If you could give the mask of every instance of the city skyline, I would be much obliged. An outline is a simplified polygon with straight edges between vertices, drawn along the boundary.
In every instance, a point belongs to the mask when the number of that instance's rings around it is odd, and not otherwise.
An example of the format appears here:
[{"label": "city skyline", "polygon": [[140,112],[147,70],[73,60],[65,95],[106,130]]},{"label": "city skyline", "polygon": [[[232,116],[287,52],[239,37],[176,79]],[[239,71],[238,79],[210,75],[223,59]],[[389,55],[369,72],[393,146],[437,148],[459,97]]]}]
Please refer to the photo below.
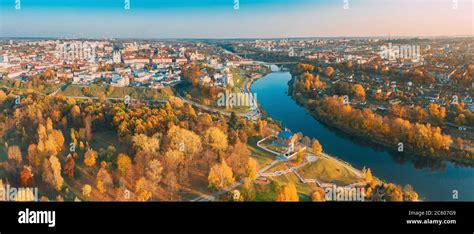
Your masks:
[{"label": "city skyline", "polygon": [[44,0],[40,1],[21,0],[17,10],[14,1],[0,0],[0,33],[2,37],[102,38],[139,38],[148,39],[193,38],[219,39],[230,38],[287,38],[310,37],[420,37],[455,36],[473,36],[472,1],[462,0],[456,2],[435,0],[434,1],[422,0],[411,1],[405,0],[394,1],[388,0],[377,1],[371,0],[328,1],[299,0],[295,1],[281,0],[274,1],[264,0],[240,0],[237,8],[233,1],[195,1],[191,0],[173,1],[162,0],[153,2],[148,0],[130,0],[130,9],[125,9],[124,1],[103,1],[98,3],[88,0],[79,2],[71,1]]}]

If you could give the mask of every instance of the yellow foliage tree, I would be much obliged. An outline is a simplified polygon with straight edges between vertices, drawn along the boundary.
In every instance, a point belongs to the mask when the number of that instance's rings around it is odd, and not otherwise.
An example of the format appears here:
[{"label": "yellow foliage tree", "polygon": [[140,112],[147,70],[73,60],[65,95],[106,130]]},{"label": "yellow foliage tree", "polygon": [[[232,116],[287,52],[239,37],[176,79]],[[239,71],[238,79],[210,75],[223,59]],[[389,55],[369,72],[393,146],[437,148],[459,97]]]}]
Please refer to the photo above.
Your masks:
[{"label": "yellow foliage tree", "polygon": [[213,189],[222,190],[226,189],[227,188],[235,183],[235,181],[232,170],[226,163],[224,159],[222,162],[213,166],[210,171],[208,176],[209,188]]},{"label": "yellow foliage tree", "polygon": [[205,131],[203,135],[203,140],[205,144],[209,145],[212,149],[217,150],[223,150],[227,149],[228,145],[228,142],[227,135],[218,128],[216,127],[211,127]]},{"label": "yellow foliage tree", "polygon": [[62,188],[64,181],[63,177],[61,175],[61,165],[57,157],[52,155],[49,159],[44,161],[43,168],[43,172],[42,177],[45,182],[53,186],[58,192]]},{"label": "yellow foliage tree", "polygon": [[170,148],[174,150],[178,150],[183,152],[188,156],[190,156],[200,152],[202,148],[201,138],[193,132],[176,126],[173,126],[168,132],[167,136],[170,140]]},{"label": "yellow foliage tree", "polygon": [[320,155],[322,152],[322,147],[321,145],[317,139],[314,139],[312,146],[313,152],[318,155]]},{"label": "yellow foliage tree", "polygon": [[278,192],[277,196],[276,201],[285,202],[290,202],[299,201],[299,198],[297,192],[296,186],[291,182],[282,187]]},{"label": "yellow foliage tree", "polygon": [[91,149],[90,149],[85,153],[84,158],[84,164],[89,167],[94,167],[96,164],[96,160],[98,156],[97,152],[95,150]]},{"label": "yellow foliage tree", "polygon": [[19,146],[14,145],[16,146],[9,146],[7,151],[8,157],[8,159],[15,161],[17,162],[15,163],[21,164],[22,160],[22,156],[21,151],[19,147]]},{"label": "yellow foliage tree", "polygon": [[82,189],[82,193],[84,197],[90,197],[92,189],[93,188],[89,185],[87,184],[85,185],[84,185]]},{"label": "yellow foliage tree", "polygon": [[130,175],[130,174],[132,167],[132,161],[130,157],[125,154],[122,153],[118,155],[117,164],[118,170],[121,175],[124,176]]},{"label": "yellow foliage tree", "polygon": [[152,193],[146,189],[147,186],[146,179],[143,177],[136,181],[135,188],[135,193],[138,201],[147,201],[151,199],[152,195]]},{"label": "yellow foliage tree", "polygon": [[96,176],[96,186],[99,192],[103,194],[104,193],[108,190],[107,189],[111,187],[113,182],[112,183],[112,178],[108,171],[107,172],[106,165],[108,165],[104,162],[101,162],[101,168],[98,172]]},{"label": "yellow foliage tree", "polygon": [[251,158],[249,158],[246,168],[246,179],[250,181],[255,181],[258,175],[257,162],[255,159]]}]

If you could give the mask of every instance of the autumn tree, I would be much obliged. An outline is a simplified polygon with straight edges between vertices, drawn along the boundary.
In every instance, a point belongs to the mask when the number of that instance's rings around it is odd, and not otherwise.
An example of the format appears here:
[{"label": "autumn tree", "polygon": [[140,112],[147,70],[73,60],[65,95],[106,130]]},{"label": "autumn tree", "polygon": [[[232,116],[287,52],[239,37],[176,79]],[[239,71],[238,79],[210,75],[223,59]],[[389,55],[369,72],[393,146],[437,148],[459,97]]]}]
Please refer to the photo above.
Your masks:
[{"label": "autumn tree", "polygon": [[80,117],[81,113],[80,107],[78,105],[74,105],[71,109],[70,111],[71,115],[73,118],[74,119],[78,119]]},{"label": "autumn tree", "polygon": [[258,119],[257,122],[257,131],[259,136],[262,137],[266,137],[267,135],[268,130],[268,126],[266,125],[268,125],[267,121]]},{"label": "autumn tree", "polygon": [[84,124],[84,128],[85,130],[84,132],[85,138],[88,142],[89,141],[92,139],[92,119],[91,115],[87,115],[83,120]]},{"label": "autumn tree", "polygon": [[96,160],[98,156],[97,152],[94,150],[90,148],[85,154],[84,157],[84,164],[89,167],[94,167],[96,164]]},{"label": "autumn tree", "polygon": [[246,167],[245,175],[245,179],[252,182],[256,180],[258,176],[257,162],[255,159],[251,158],[249,158]]},{"label": "autumn tree", "polygon": [[410,112],[410,115],[411,117],[414,121],[422,123],[426,123],[428,119],[428,114],[426,110],[419,106],[415,106]]},{"label": "autumn tree", "polygon": [[318,189],[312,192],[311,197],[312,201],[315,202],[320,202],[325,201],[325,193],[324,189],[318,187]]},{"label": "autumn tree", "polygon": [[96,186],[99,192],[103,194],[107,191],[112,188],[113,184],[112,178],[106,168],[107,167],[107,163],[105,162],[101,162],[101,167],[98,172],[96,176]]},{"label": "autumn tree", "polygon": [[299,201],[299,197],[298,196],[296,186],[294,185],[295,184],[291,182],[281,187],[278,191],[276,201],[284,202],[288,202]]},{"label": "autumn tree", "polygon": [[161,181],[162,177],[162,173],[163,169],[162,165],[160,161],[156,159],[150,161],[146,169],[146,173],[145,174],[147,179],[155,185],[156,185]]},{"label": "autumn tree", "polygon": [[142,134],[137,134],[132,137],[133,147],[134,148],[136,152],[142,151],[154,154],[154,153],[158,152],[160,145],[160,140],[158,135],[156,134],[151,137],[146,136],[148,135]]},{"label": "autumn tree", "polygon": [[188,178],[188,165],[186,165],[186,162],[185,157],[183,152],[175,150],[170,150],[165,153],[163,161],[167,171],[169,172],[170,171],[174,172],[177,176],[178,180],[178,182],[183,183],[181,182],[186,182]]},{"label": "autumn tree", "polygon": [[357,84],[352,87],[353,91],[353,94],[355,98],[361,101],[365,101],[365,99],[366,95],[365,90],[363,86],[359,84]]},{"label": "autumn tree", "polygon": [[406,201],[418,201],[419,197],[418,193],[416,193],[411,185],[407,184],[402,188],[403,196],[403,200]]},{"label": "autumn tree", "polygon": [[465,144],[465,143],[463,139],[458,137],[458,138],[455,139],[455,144],[457,148],[462,150],[463,148],[464,150]]},{"label": "autumn tree", "polygon": [[233,148],[231,153],[229,157],[226,158],[226,163],[231,167],[235,177],[239,178],[243,178],[246,176],[246,172],[251,153],[251,152],[248,148],[247,144],[238,141],[236,145]]},{"label": "autumn tree", "polygon": [[390,183],[388,184],[384,184],[385,190],[384,198],[388,201],[403,201],[403,193],[400,188],[395,185],[395,184]]},{"label": "autumn tree", "polygon": [[317,139],[314,139],[312,145],[312,149],[315,154],[318,155],[322,154],[322,146]]},{"label": "autumn tree", "polygon": [[218,128],[216,127],[211,127],[205,131],[202,138],[204,143],[205,144],[209,146],[214,150],[218,151],[227,149],[228,143],[227,135]]},{"label": "autumn tree", "polygon": [[3,90],[0,90],[0,106],[7,98],[7,96],[4,91],[3,93]]},{"label": "autumn tree", "polygon": [[232,170],[226,163],[223,159],[222,162],[213,166],[210,171],[208,176],[209,188],[219,190],[223,190],[227,188],[235,183],[235,181]]},{"label": "autumn tree", "polygon": [[407,111],[405,107],[398,104],[393,104],[395,105],[391,105],[390,110],[391,114],[392,114],[396,117],[401,118],[405,118],[407,114]]},{"label": "autumn tree", "polygon": [[41,159],[40,155],[37,150],[37,145],[35,144],[30,144],[28,147],[28,153],[27,158],[30,165],[35,168],[39,168],[40,167],[42,162],[42,157]]},{"label": "autumn tree", "polygon": [[305,72],[302,76],[302,77],[304,84],[304,88],[307,92],[308,91],[312,88],[312,81],[314,78],[314,77],[311,73]]},{"label": "autumn tree", "polygon": [[163,160],[168,171],[176,171],[178,168],[180,164],[184,163],[184,153],[180,151],[176,150],[170,150],[166,152],[163,158]]},{"label": "autumn tree", "polygon": [[75,160],[73,156],[72,155],[68,155],[66,161],[66,163],[64,165],[64,173],[67,177],[74,178],[75,172]]},{"label": "autumn tree", "polygon": [[92,189],[92,187],[90,185],[86,184],[82,187],[82,195],[85,197],[90,197]]},{"label": "autumn tree", "polygon": [[315,67],[313,65],[307,64],[298,64],[296,68],[296,73],[298,74],[302,74],[306,72],[311,72],[313,71]]},{"label": "autumn tree", "polygon": [[371,182],[373,180],[373,176],[370,168],[365,169],[365,167],[362,172],[363,172],[365,179],[367,182]]},{"label": "autumn tree", "polygon": [[7,150],[8,159],[16,162],[17,165],[19,165],[21,164],[23,160],[22,159],[22,154],[20,149],[19,146],[13,145],[15,146],[9,146]]},{"label": "autumn tree", "polygon": [[61,165],[57,157],[55,156],[50,156],[49,159],[44,161],[43,166],[43,172],[42,177],[43,181],[54,187],[58,192],[62,188],[64,181],[63,177],[61,175]]},{"label": "autumn tree", "polygon": [[147,201],[151,199],[152,195],[152,194],[147,188],[147,182],[145,178],[143,177],[139,179],[138,179],[135,184],[135,193],[138,201]]},{"label": "autumn tree", "polygon": [[326,88],[326,83],[320,80],[320,76],[318,75],[314,76],[314,77],[312,81],[312,87],[317,90],[322,90]]},{"label": "autumn tree", "polygon": [[52,156],[57,156],[57,154],[63,150],[65,140],[63,135],[61,131],[53,128],[52,120],[49,117],[46,122],[46,126],[39,124],[37,129],[37,133],[38,143],[36,147],[37,148],[37,152],[43,156],[47,157]]},{"label": "autumn tree", "polygon": [[444,107],[439,107],[438,104],[432,103],[431,103],[428,108],[428,112],[430,117],[431,122],[435,123],[439,125],[443,123],[445,119],[446,115],[446,108]]},{"label": "autumn tree", "polygon": [[454,122],[459,126],[463,126],[465,123],[466,118],[464,114],[460,114],[455,118]]},{"label": "autumn tree", "polygon": [[230,116],[229,118],[228,125],[229,129],[235,129],[233,130],[237,129],[238,119],[238,118],[235,112],[233,111],[232,111]]},{"label": "autumn tree", "polygon": [[334,72],[334,68],[333,68],[329,66],[330,67],[327,67],[325,71],[325,75],[326,77],[330,77],[332,76]]},{"label": "autumn tree", "polygon": [[184,152],[187,157],[191,157],[192,160],[192,156],[198,153],[202,150],[202,146],[201,139],[198,135],[191,131],[175,126],[174,126],[168,131],[167,136],[169,139],[169,145],[170,149],[177,150]]},{"label": "autumn tree", "polygon": [[174,200],[173,199],[174,194],[177,189],[178,184],[176,176],[174,172],[170,171],[168,172],[167,172],[163,178],[163,182],[167,187],[168,192],[169,190],[170,196],[170,200]]},{"label": "autumn tree", "polygon": [[21,187],[31,187],[33,183],[33,175],[31,167],[27,166],[24,166],[23,169],[20,174],[20,183]]},{"label": "autumn tree", "polygon": [[148,164],[153,158],[153,156],[151,153],[143,151],[140,151],[136,153],[134,158],[133,159],[135,165],[133,166],[134,170],[134,176],[136,176],[138,178],[144,176],[145,171]]},{"label": "autumn tree", "polygon": [[128,176],[131,174],[132,170],[132,161],[130,157],[127,155],[122,153],[118,155],[117,164],[118,172],[123,176]]}]

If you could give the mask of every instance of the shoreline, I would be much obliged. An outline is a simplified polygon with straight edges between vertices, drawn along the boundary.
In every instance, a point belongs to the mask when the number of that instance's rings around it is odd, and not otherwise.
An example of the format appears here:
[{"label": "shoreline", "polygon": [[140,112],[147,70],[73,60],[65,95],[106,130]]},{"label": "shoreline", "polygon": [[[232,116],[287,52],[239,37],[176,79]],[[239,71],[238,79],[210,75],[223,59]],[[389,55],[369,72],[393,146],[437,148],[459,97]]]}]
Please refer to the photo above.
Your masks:
[{"label": "shoreline", "polygon": [[[474,167],[474,161],[470,161],[467,159],[460,159],[454,156],[451,156],[452,153],[448,152],[441,152],[437,151],[435,155],[427,155],[414,149],[408,145],[405,147],[404,152],[397,152],[395,149],[398,147],[391,145],[391,143],[384,140],[379,140],[362,133],[360,133],[355,130],[348,127],[338,125],[331,121],[329,117],[323,116],[319,113],[315,111],[311,111],[307,108],[307,104],[296,98],[293,91],[293,85],[295,77],[291,73],[291,79],[288,83],[289,91],[289,96],[294,100],[296,104],[302,106],[308,114],[309,114],[316,120],[328,127],[333,128],[338,131],[349,136],[350,138],[354,137],[357,140],[365,140],[375,145],[391,152],[395,152],[409,159],[418,159],[416,158],[424,159],[439,160],[448,161],[458,165],[469,167]],[[306,97],[302,96],[303,98],[307,99]],[[450,155],[448,156],[441,156],[443,155]]]}]

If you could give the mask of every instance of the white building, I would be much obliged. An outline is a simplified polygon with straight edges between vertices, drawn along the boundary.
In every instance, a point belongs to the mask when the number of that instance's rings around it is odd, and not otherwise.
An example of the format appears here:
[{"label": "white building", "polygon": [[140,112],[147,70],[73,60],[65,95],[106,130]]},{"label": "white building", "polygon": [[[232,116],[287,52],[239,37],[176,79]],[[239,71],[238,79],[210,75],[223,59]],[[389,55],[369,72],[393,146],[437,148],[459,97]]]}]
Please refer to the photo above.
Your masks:
[{"label": "white building", "polygon": [[117,50],[113,52],[113,62],[116,63],[121,63],[121,52]]},{"label": "white building", "polygon": [[121,77],[120,75],[116,74],[113,75],[112,81],[110,85],[114,87],[124,87],[129,85],[129,78],[127,77]]},{"label": "white building", "polygon": [[5,55],[0,56],[0,63],[7,64],[9,63],[8,55],[5,54]]}]

